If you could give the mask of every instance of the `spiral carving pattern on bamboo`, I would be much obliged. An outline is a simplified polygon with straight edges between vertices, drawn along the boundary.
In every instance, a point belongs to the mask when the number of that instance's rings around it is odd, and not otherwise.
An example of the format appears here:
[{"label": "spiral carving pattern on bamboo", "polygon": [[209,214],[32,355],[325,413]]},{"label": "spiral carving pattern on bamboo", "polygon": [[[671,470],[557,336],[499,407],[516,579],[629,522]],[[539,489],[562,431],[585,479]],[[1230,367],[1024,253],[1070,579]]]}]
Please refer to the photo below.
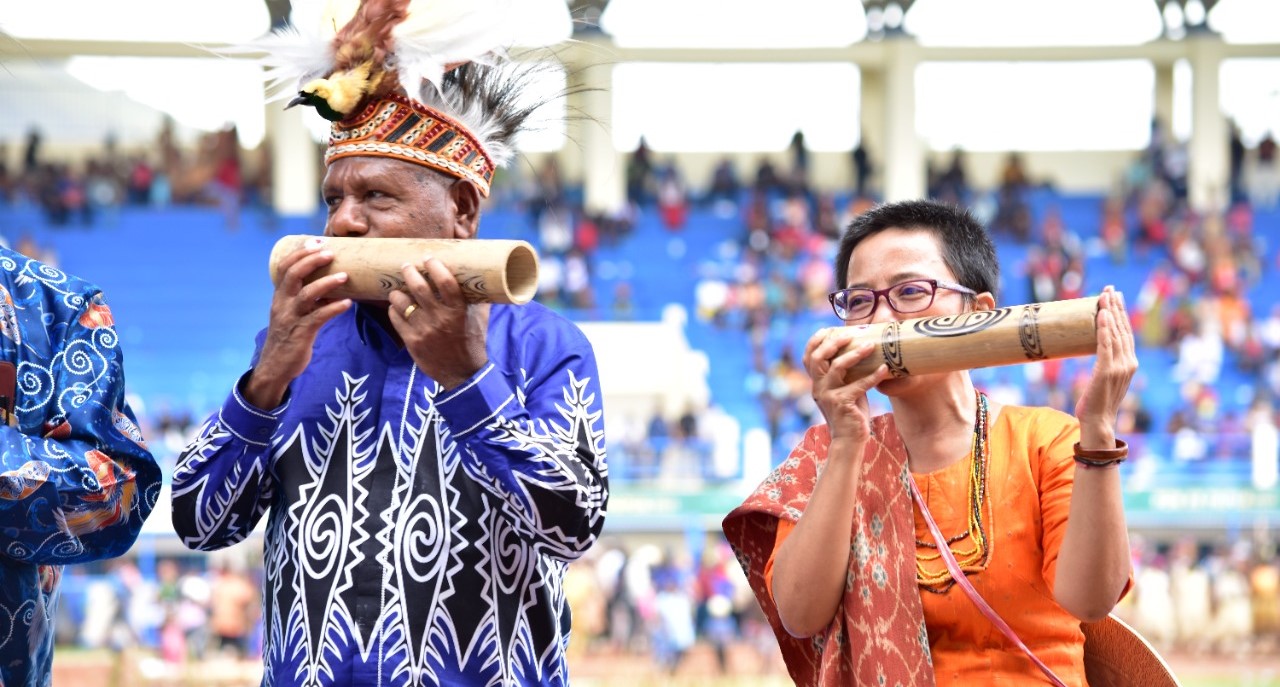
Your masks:
[{"label": "spiral carving pattern on bamboo", "polygon": [[379,274],[377,277],[379,287],[383,294],[389,294],[393,291],[405,288],[405,281],[397,275],[385,274]]},{"label": "spiral carving pattern on bamboo", "polygon": [[932,337],[955,337],[982,331],[995,325],[1007,317],[1013,308],[1003,308],[995,310],[974,311],[952,315],[929,318],[918,321],[914,324],[915,331],[925,336]]},{"label": "spiral carving pattern on bamboo", "polygon": [[1047,360],[1040,334],[1038,319],[1040,304],[1032,304],[1023,307],[1019,332],[1021,344],[1029,360]]},{"label": "spiral carving pattern on bamboo", "polygon": [[900,331],[900,326],[898,322],[893,322],[884,328],[881,343],[882,355],[890,373],[896,378],[907,377],[910,373],[904,363],[901,344]]},{"label": "spiral carving pattern on bamboo", "polygon": [[459,279],[459,284],[465,299],[470,303],[475,303],[486,302],[493,299],[483,275],[469,275]]}]

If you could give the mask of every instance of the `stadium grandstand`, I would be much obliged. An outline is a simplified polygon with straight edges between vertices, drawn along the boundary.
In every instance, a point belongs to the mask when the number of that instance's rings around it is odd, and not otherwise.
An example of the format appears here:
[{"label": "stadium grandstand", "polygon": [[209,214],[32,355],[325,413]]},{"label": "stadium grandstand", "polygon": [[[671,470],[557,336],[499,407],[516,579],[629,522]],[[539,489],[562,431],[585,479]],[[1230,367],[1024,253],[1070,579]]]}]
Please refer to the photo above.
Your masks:
[{"label": "stadium grandstand", "polygon": [[[1280,163],[1280,4],[1266,0],[569,0],[576,29],[557,46],[545,93],[571,92],[540,112],[540,127],[521,139],[522,160],[497,178],[481,223],[481,237],[526,239],[540,251],[538,300],[570,316],[595,344],[605,398],[611,497],[603,541],[571,571],[577,684],[789,684],[772,638],[721,536],[720,521],[784,458],[809,425],[822,422],[799,361],[805,341],[816,329],[837,324],[828,304],[837,239],[852,217],[879,202],[928,197],[970,206],[996,238],[1002,270],[1000,305],[1095,296],[1108,284],[1124,293],[1139,346],[1140,368],[1120,422],[1135,454],[1122,468],[1136,572],[1135,592],[1118,609],[1166,653],[1187,685],[1280,685]],[[49,0],[0,8],[0,241],[102,286],[122,339],[130,400],[168,479],[177,454],[244,371],[272,299],[267,257],[280,237],[324,231],[318,193],[326,123],[308,109],[266,103],[259,69],[209,52],[287,24],[290,1]],[[211,613],[209,586],[221,567],[259,580],[260,541],[205,555],[185,550],[170,525],[166,492],[128,557],[69,569],[58,622],[60,685],[257,684],[258,661],[227,662],[200,629]],[[1093,364],[1089,357],[974,370],[974,382],[1004,403],[1048,405],[1070,412]],[[690,610],[687,630],[655,601],[677,588]]]}]

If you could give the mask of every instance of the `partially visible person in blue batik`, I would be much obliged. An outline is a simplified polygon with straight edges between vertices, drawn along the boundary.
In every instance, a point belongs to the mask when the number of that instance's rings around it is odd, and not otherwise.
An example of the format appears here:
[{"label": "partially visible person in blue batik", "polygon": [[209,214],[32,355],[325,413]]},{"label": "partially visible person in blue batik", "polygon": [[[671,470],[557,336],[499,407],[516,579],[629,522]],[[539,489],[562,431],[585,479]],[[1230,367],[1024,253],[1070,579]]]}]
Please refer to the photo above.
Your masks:
[{"label": "partially visible person in blue batik", "polygon": [[143,440],[132,411],[126,403],[122,353],[110,310],[96,286],[8,249],[0,248],[0,685],[7,687],[43,687],[51,684],[55,613],[62,565],[120,556],[131,547],[158,497],[162,473]]}]

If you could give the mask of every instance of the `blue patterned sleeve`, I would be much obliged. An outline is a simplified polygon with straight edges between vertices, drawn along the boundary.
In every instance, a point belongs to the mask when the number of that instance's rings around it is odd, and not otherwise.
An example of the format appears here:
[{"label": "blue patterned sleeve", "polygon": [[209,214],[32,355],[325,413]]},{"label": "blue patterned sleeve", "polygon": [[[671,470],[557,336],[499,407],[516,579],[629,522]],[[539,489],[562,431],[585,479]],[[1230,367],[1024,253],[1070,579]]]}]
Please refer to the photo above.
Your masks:
[{"label": "blue patterned sleeve", "polygon": [[519,372],[499,370],[492,362],[465,384],[435,401],[458,445],[467,474],[503,502],[506,515],[550,556],[564,560],[577,559],[593,545],[604,524],[608,493],[602,400],[594,352],[582,333],[569,324],[569,331],[560,330],[548,340],[532,334],[526,350],[556,351],[556,357],[532,361],[529,367]]},{"label": "blue patterned sleeve", "polygon": [[159,493],[161,470],[143,441],[133,414],[124,399],[123,357],[109,309],[99,292],[85,297],[83,306],[66,322],[52,314],[22,323],[23,355],[18,356],[14,417],[0,429],[0,545],[7,557],[38,564],[68,564],[118,556],[131,548]]},{"label": "blue patterned sleeve", "polygon": [[176,532],[187,547],[206,551],[220,549],[242,541],[249,535],[268,509],[274,497],[274,479],[269,470],[270,440],[289,401],[270,412],[254,408],[240,395],[238,384],[219,412],[209,419],[179,457],[172,484],[172,519]]}]

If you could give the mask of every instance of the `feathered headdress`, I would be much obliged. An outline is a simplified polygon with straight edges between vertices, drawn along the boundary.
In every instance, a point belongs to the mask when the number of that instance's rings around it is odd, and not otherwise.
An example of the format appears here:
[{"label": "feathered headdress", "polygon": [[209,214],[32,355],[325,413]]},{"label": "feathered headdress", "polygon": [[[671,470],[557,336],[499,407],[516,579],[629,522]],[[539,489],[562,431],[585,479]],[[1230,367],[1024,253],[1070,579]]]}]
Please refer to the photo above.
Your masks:
[{"label": "feathered headdress", "polygon": [[[266,52],[258,61],[269,68],[267,75],[275,100],[294,95],[288,106],[308,105],[333,123],[325,163],[348,156],[389,156],[427,166],[455,177],[471,180],[487,197],[494,170],[513,157],[512,138],[537,105],[522,104],[517,98],[525,81],[519,72],[500,65],[516,36],[511,19],[514,0],[322,0],[308,4],[294,0],[291,26],[244,47],[244,51]],[[563,9],[565,25],[570,22],[567,5],[552,2]]]}]

